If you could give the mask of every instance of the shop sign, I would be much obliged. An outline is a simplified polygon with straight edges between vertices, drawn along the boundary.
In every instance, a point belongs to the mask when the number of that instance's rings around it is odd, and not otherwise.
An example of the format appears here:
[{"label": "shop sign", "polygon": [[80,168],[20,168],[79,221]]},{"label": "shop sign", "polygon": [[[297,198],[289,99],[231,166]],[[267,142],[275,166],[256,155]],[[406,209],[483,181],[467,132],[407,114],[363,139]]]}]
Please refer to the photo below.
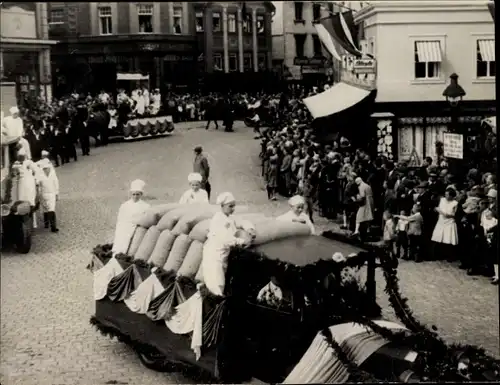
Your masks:
[{"label": "shop sign", "polygon": [[1,36],[4,38],[27,38],[36,39],[37,37],[36,19],[34,10],[26,10],[18,6],[13,6],[13,7],[1,9]]},{"label": "shop sign", "polygon": [[443,140],[444,148],[444,156],[450,158],[459,159],[463,159],[463,135],[451,133],[444,133],[444,142]]},{"label": "shop sign", "polygon": [[376,63],[377,62],[373,59],[355,59],[353,63],[353,69],[355,74],[371,74],[375,73]]},{"label": "shop sign", "polygon": [[160,46],[159,44],[148,43],[146,44],[141,44],[140,49],[143,51],[154,51],[158,50]]},{"label": "shop sign", "polygon": [[324,57],[315,57],[309,58],[305,57],[299,58],[301,57],[295,57],[294,60],[294,65],[299,66],[324,66],[325,63],[327,59]]},{"label": "shop sign", "polygon": [[304,74],[324,74],[325,72],[325,71],[324,67],[313,66],[307,65],[309,66],[302,66],[301,69],[301,73]]},{"label": "shop sign", "polygon": [[181,61],[183,62],[190,61],[194,61],[194,57],[189,55],[182,55],[168,54],[163,57],[163,60],[169,62],[177,62]]}]

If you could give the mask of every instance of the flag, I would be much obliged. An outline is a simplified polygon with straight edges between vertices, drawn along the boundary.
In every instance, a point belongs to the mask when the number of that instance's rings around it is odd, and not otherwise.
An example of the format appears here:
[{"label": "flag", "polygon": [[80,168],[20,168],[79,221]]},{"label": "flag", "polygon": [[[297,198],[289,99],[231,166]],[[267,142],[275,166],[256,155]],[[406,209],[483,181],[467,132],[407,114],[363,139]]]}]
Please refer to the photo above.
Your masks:
[{"label": "flag", "polygon": [[492,17],[494,22],[495,22],[495,5],[494,1],[490,1],[492,2],[488,3],[488,8]]},{"label": "flag", "polygon": [[[357,57],[361,57],[362,54],[355,44],[352,35],[348,22],[345,18],[346,16],[338,13],[330,17],[322,20],[322,23],[332,36],[334,40],[338,42],[346,51]],[[351,17],[347,16],[349,21],[350,21]]]},{"label": "flag", "polygon": [[336,43],[333,37],[333,31],[329,22],[324,23],[324,21],[329,19],[322,19],[319,23],[315,23],[314,25],[317,31],[320,40],[327,51],[331,54],[333,58],[340,61],[341,57],[338,52],[336,48]]},{"label": "flag", "polygon": [[343,28],[350,33],[352,39],[352,43],[359,51],[359,30],[358,26],[354,23],[353,11],[348,11],[346,12],[341,13],[341,21],[343,21]]}]

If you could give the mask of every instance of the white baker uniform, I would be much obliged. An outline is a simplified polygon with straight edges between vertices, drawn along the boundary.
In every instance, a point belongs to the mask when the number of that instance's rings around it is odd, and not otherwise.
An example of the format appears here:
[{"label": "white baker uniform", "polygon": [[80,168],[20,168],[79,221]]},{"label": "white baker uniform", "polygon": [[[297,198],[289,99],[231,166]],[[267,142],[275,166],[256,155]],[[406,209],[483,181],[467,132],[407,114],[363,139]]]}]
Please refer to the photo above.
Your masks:
[{"label": "white baker uniform", "polygon": [[113,254],[122,253],[127,253],[128,249],[136,227],[136,225],[132,220],[137,216],[147,211],[151,205],[142,200],[135,202],[131,199],[121,204],[118,214],[112,249]]}]

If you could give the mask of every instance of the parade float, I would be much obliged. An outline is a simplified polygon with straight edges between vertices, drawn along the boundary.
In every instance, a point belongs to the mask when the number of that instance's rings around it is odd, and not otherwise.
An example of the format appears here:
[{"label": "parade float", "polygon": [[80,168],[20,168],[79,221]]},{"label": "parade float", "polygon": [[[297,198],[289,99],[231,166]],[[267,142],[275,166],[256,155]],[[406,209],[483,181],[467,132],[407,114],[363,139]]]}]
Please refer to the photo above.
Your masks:
[{"label": "parade float", "polygon": [[[148,368],[162,371],[185,370],[199,380],[208,377],[217,381],[239,383],[256,379],[269,383],[316,383],[373,382],[482,381],[499,379],[499,362],[477,347],[446,344],[434,330],[419,323],[399,289],[396,269],[379,251],[330,233],[319,236],[311,236],[309,227],[299,223],[280,222],[263,214],[235,213],[237,219],[253,222],[256,234],[251,248],[233,247],[229,256],[224,296],[214,296],[203,286],[202,254],[211,218],[220,207],[208,205],[191,205],[167,204],[150,208],[148,212],[136,218],[136,228],[126,254],[112,255],[110,244],[95,246],[89,268],[93,273],[96,311],[90,322],[102,333],[131,345]],[[380,319],[381,310],[375,300],[375,274],[376,262],[383,271],[390,304],[400,323]],[[198,312],[185,312],[192,303],[201,305]]]},{"label": "parade float", "polygon": [[[128,114],[130,119],[122,125],[118,125],[116,111],[111,114],[110,128],[113,133],[113,136],[123,137],[124,140],[132,140],[162,136],[165,136],[171,133],[174,129],[173,119],[171,115],[161,116],[153,116],[148,111],[145,115],[151,115],[140,118],[136,118],[132,114]],[[149,75],[145,75],[138,73],[117,73],[117,85],[123,85],[123,83],[129,83],[129,89],[131,84],[145,84],[148,89],[150,85],[149,79]]]}]

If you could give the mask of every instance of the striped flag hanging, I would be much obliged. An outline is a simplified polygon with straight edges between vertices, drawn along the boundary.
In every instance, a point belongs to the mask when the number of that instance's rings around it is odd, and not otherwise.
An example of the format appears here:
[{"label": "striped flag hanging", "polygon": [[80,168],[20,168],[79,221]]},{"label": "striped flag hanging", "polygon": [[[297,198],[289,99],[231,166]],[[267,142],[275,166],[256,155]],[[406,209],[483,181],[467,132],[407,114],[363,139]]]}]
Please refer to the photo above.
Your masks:
[{"label": "striped flag hanging", "polygon": [[[330,18],[331,24],[333,28],[334,34],[333,36],[344,49],[348,52],[357,57],[361,57],[363,55],[360,51],[356,46],[350,29],[346,20],[346,16],[351,22],[352,18],[352,12],[349,16],[338,13]],[[348,14],[351,12],[346,12],[343,14]],[[354,24],[352,20],[351,25]]]},{"label": "striped flag hanging", "polygon": [[319,22],[314,24],[320,40],[326,49],[336,60],[340,61],[342,60],[336,48],[336,43],[332,35],[332,29],[330,23],[323,23],[324,19]]}]

